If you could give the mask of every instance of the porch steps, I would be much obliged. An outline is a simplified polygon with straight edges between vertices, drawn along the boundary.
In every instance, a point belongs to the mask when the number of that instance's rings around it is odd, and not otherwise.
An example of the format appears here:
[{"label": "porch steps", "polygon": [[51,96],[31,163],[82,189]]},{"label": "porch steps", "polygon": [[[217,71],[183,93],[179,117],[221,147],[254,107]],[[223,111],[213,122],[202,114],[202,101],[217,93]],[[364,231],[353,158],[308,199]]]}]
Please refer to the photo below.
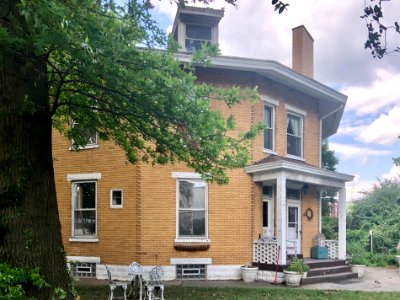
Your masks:
[{"label": "porch steps", "polygon": [[309,265],[310,269],[308,273],[306,278],[302,279],[302,284],[309,284],[325,282],[335,282],[345,280],[358,278],[357,273],[351,272],[350,266],[346,265],[345,260],[312,260],[306,259],[305,263]]}]

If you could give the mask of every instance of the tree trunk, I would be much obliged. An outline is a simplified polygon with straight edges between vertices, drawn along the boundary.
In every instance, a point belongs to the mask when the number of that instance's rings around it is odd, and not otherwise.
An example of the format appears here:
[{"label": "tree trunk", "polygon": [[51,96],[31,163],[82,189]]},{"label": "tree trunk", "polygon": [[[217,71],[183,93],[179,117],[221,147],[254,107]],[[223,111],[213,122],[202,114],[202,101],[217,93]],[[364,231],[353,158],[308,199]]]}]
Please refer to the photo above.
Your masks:
[{"label": "tree trunk", "polygon": [[[69,280],[62,242],[56,197],[51,148],[51,132],[52,126],[49,106],[48,85],[46,69],[46,57],[36,56],[28,42],[24,50],[12,52],[0,47],[0,206],[0,262],[6,262],[13,266],[33,268],[37,267],[51,287],[39,289],[32,286],[25,287],[28,294],[38,299],[51,299],[52,289],[58,287],[70,293]],[[13,14],[18,22],[3,17],[0,21],[1,26],[12,32],[16,29],[16,23],[25,29],[24,19],[19,16],[15,6],[17,1],[0,1],[0,12],[8,12],[8,18]]]}]

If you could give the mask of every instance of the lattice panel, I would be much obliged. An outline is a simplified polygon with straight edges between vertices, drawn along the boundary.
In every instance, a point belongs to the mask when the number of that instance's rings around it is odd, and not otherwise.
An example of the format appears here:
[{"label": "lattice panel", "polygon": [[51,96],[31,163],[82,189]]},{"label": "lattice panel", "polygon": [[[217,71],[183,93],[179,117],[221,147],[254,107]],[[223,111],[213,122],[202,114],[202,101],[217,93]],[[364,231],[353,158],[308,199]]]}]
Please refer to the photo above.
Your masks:
[{"label": "lattice panel", "polygon": [[325,245],[328,249],[328,257],[331,259],[338,259],[338,241],[336,240],[325,240]]},{"label": "lattice panel", "polygon": [[263,263],[272,264],[276,263],[278,246],[276,242],[270,242],[254,241],[253,244],[253,262],[258,263]]}]

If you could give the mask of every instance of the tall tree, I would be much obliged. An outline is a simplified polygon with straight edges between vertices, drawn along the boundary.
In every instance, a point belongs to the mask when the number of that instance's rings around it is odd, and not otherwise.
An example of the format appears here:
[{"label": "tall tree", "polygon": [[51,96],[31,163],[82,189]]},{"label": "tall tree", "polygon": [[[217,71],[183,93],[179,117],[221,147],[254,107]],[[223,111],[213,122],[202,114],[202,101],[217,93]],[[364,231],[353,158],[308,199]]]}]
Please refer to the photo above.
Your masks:
[{"label": "tall tree", "polygon": [[[128,1],[125,7],[119,7],[111,0],[62,0],[5,0],[0,2],[0,228],[0,260],[11,265],[31,268],[38,267],[49,286],[41,289],[28,285],[24,287],[28,294],[38,299],[50,299],[55,287],[68,291],[68,298],[72,298],[65,264],[56,199],[51,147],[52,126],[62,132],[78,146],[85,141],[83,128],[96,130],[102,140],[112,140],[126,152],[127,160],[133,163],[140,161],[162,164],[179,161],[184,162],[207,179],[222,183],[228,182],[224,170],[243,166],[249,157],[247,141],[255,136],[263,127],[257,124],[244,133],[233,132],[235,125],[233,117],[225,119],[217,112],[210,110],[210,101],[225,101],[229,107],[244,99],[256,99],[256,91],[234,88],[228,91],[196,83],[193,64],[182,66],[174,57],[175,46],[167,40],[150,18],[146,1]],[[195,54],[193,62],[206,63],[207,52],[217,53],[215,49],[203,49]],[[153,48],[165,48],[161,52]]]},{"label": "tall tree", "polygon": [[[322,161],[322,167],[325,169],[332,171],[336,171],[336,166],[339,162],[333,151],[329,149],[329,144],[327,140],[323,140],[321,149],[322,153],[321,157]],[[331,209],[335,202],[335,198],[336,192],[334,191],[322,191],[321,194],[322,216],[330,216],[331,214]]]}]

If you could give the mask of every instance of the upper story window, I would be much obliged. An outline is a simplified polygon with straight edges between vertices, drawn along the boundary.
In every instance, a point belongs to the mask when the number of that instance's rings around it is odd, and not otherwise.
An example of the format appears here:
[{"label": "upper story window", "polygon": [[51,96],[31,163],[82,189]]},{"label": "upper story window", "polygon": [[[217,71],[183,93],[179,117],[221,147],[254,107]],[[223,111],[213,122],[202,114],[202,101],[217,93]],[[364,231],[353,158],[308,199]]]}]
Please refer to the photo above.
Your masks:
[{"label": "upper story window", "polygon": [[72,236],[82,238],[96,238],[97,228],[96,224],[97,218],[96,208],[97,194],[97,181],[78,181],[76,182],[72,182],[72,207],[73,211],[72,216]]},{"label": "upper story window", "polygon": [[208,198],[207,191],[207,183],[203,180],[179,179],[177,182],[177,196],[178,200],[177,215],[178,220],[177,221],[178,226],[177,231],[177,239],[207,239],[207,202]]},{"label": "upper story window", "polygon": [[212,40],[212,30],[211,26],[198,25],[190,24],[186,24],[186,32],[185,45],[186,51],[191,52],[193,52],[200,49],[202,43],[210,43]]},{"label": "upper story window", "polygon": [[274,149],[274,107],[269,105],[264,105],[264,122],[265,126],[264,133],[264,150],[268,150],[273,151]]},{"label": "upper story window", "polygon": [[[84,149],[87,148],[92,148],[97,147],[98,143],[98,138],[97,133],[94,129],[86,128],[82,126],[77,122],[73,122],[73,128],[79,132],[83,140],[79,143],[83,145],[78,148]],[[72,143],[76,148],[75,144],[77,143],[73,140],[72,139]]]},{"label": "upper story window", "polygon": [[287,115],[287,154],[298,157],[303,157],[302,149],[303,145],[303,116],[293,113],[289,112]]}]

